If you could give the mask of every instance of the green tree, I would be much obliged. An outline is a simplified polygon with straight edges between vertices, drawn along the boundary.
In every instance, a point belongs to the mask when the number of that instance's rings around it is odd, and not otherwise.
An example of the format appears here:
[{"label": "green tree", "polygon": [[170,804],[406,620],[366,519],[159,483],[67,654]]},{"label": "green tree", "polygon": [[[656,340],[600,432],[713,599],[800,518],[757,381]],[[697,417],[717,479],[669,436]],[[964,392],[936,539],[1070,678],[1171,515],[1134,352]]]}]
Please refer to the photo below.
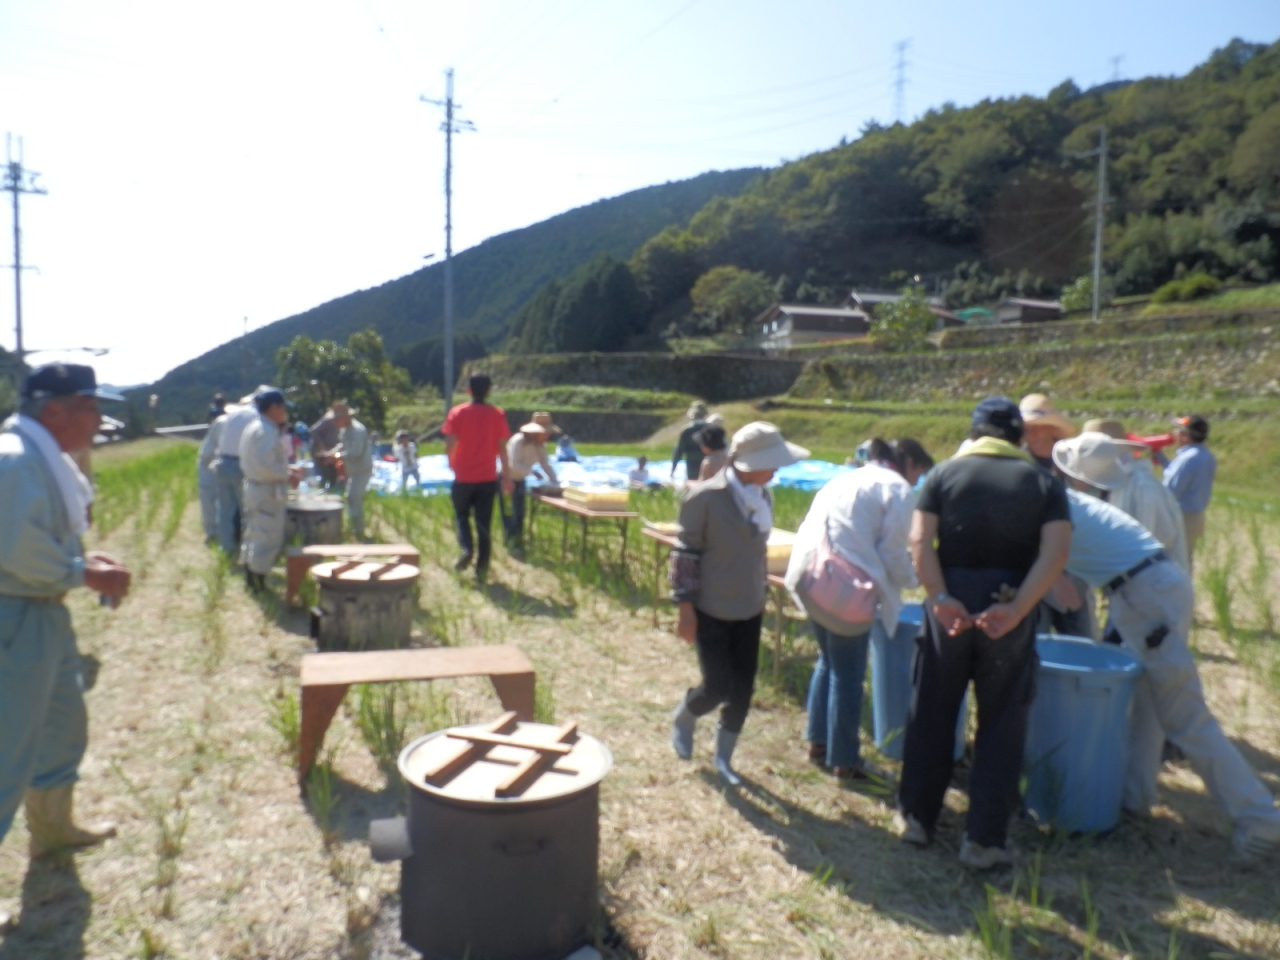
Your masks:
[{"label": "green tree", "polygon": [[335,401],[346,400],[358,409],[360,421],[377,430],[385,430],[387,407],[394,403],[402,402],[412,394],[407,372],[393,365],[386,357],[381,338],[373,328],[352,333],[345,346],[329,340],[314,341],[301,334],[276,352],[278,383],[296,407],[296,415],[309,422],[320,417],[325,409]]},{"label": "green tree", "polygon": [[744,270],[731,264],[712,268],[696,280],[691,291],[694,319],[699,330],[710,333],[729,332],[745,332],[750,322],[776,300],[774,286],[763,273]]},{"label": "green tree", "polygon": [[583,352],[613,352],[625,349],[630,339],[644,329],[649,316],[645,298],[638,289],[631,271],[626,264],[602,253],[563,280],[550,280],[534,297],[522,314],[511,340],[511,348],[524,353]]},{"label": "green tree", "polygon": [[[1093,275],[1082,275],[1064,288],[1060,298],[1064,311],[1068,313],[1092,309],[1093,286]],[[1112,303],[1113,293],[1105,276],[1101,288],[1100,307]]]},{"label": "green tree", "polygon": [[875,343],[885,350],[899,352],[919,349],[925,346],[927,335],[935,329],[936,321],[922,287],[914,284],[902,288],[902,296],[897,301],[879,306],[871,325],[871,336]]}]

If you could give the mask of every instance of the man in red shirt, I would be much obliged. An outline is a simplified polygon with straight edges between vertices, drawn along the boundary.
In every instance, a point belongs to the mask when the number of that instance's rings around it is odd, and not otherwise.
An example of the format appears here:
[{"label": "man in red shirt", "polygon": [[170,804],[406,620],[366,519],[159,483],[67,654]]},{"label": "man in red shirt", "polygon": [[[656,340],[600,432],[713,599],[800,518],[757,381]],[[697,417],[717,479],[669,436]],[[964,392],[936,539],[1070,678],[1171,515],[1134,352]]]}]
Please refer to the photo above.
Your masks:
[{"label": "man in red shirt", "polygon": [[[461,571],[471,564],[474,556],[477,580],[484,580],[489,566],[491,546],[490,529],[494,502],[500,487],[505,495],[513,492],[505,443],[510,435],[504,411],[485,402],[491,386],[490,378],[482,373],[469,377],[468,386],[472,401],[452,407],[442,428],[447,456],[455,477],[451,492],[455,514],[457,537],[461,552],[454,569]],[[473,547],[471,515],[475,515],[475,542]]]}]

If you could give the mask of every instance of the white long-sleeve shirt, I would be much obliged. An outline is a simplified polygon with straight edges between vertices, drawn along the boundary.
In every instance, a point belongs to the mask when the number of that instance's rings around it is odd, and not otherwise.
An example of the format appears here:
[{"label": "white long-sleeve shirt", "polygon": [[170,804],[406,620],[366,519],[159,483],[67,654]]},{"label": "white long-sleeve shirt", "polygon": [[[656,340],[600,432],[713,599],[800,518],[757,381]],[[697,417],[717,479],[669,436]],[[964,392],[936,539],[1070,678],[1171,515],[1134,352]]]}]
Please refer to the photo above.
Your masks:
[{"label": "white long-sleeve shirt", "polygon": [[1134,461],[1128,481],[1111,492],[1109,502],[1141,523],[1163,546],[1170,557],[1185,571],[1188,566],[1185,526],[1181,509],[1174,494],[1155,477],[1149,461],[1144,458]]},{"label": "white long-sleeve shirt", "polygon": [[918,584],[908,549],[908,536],[915,499],[910,487],[901,475],[874,462],[831,479],[819,492],[797,533],[785,579],[788,587],[793,591],[821,542],[825,530],[834,551],[863,569],[875,584],[879,597],[879,617],[890,637],[896,629],[902,606],[901,592]]},{"label": "white long-sleeve shirt", "polygon": [[214,423],[221,422],[222,426],[217,448],[217,456],[222,457],[239,457],[240,442],[246,428],[260,416],[256,408],[250,405],[243,406],[228,406],[225,413]]},{"label": "white long-sleeve shirt", "polygon": [[527,440],[523,433],[517,432],[508,440],[507,451],[510,472],[513,480],[519,481],[527,478],[535,466],[539,466],[553,485],[557,482],[557,476],[548,454],[546,444]]},{"label": "white long-sleeve shirt", "polygon": [[340,446],[347,476],[354,474],[371,474],[373,469],[373,450],[367,429],[359,420],[352,419],[349,426],[342,429],[340,433]]},{"label": "white long-sleeve shirt", "polygon": [[218,449],[225,422],[224,416],[220,416],[211,423],[199,450],[198,459],[198,464],[201,470],[208,470],[218,455]]},{"label": "white long-sleeve shirt", "polygon": [[244,429],[239,448],[240,464],[245,480],[252,483],[264,483],[271,484],[288,483],[289,475],[287,459],[280,441],[281,431],[279,425],[260,414]]}]

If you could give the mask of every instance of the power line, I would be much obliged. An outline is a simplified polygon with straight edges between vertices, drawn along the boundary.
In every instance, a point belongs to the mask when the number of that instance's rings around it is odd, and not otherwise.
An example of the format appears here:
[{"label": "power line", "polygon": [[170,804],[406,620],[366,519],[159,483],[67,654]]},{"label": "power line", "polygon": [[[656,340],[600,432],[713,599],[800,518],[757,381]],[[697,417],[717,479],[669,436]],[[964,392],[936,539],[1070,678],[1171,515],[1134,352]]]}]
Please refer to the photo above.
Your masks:
[{"label": "power line", "polygon": [[22,298],[22,271],[20,215],[20,198],[23,194],[44,195],[48,192],[37,183],[38,174],[23,167],[23,149],[21,137],[17,139],[17,160],[14,159],[14,138],[7,134],[6,139],[7,162],[2,190],[11,193],[13,216],[13,265],[15,289],[15,353],[20,368],[25,355],[23,339]]}]

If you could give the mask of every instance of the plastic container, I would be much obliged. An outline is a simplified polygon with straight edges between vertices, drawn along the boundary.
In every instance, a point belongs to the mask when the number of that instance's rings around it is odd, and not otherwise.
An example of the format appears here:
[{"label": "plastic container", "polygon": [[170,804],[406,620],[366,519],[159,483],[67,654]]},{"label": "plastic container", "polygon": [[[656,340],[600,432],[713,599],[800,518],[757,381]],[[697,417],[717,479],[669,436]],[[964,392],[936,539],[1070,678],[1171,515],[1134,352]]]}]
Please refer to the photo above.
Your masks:
[{"label": "plastic container", "polygon": [[1133,688],[1143,669],[1139,658],[1120,647],[1079,638],[1040,634],[1036,639],[1040,662],[1036,698],[1031,708],[1024,760],[1027,783],[1025,806],[1036,819],[1068,832],[1102,832],[1114,828],[1119,821],[1127,759]]},{"label": "plastic container", "polygon": [[[884,756],[898,760],[902,759],[912,691],[912,666],[917,640],[923,629],[924,612],[922,604],[904,604],[895,634],[891,639],[878,619],[873,623],[870,640],[873,727],[875,743]],[[968,714],[968,695],[967,693],[958,714],[955,736],[954,760],[963,757],[965,746],[965,730]]]},{"label": "plastic container", "polygon": [[796,533],[775,527],[771,531],[767,544],[767,559],[768,573],[778,575],[785,574],[789,564]]}]

